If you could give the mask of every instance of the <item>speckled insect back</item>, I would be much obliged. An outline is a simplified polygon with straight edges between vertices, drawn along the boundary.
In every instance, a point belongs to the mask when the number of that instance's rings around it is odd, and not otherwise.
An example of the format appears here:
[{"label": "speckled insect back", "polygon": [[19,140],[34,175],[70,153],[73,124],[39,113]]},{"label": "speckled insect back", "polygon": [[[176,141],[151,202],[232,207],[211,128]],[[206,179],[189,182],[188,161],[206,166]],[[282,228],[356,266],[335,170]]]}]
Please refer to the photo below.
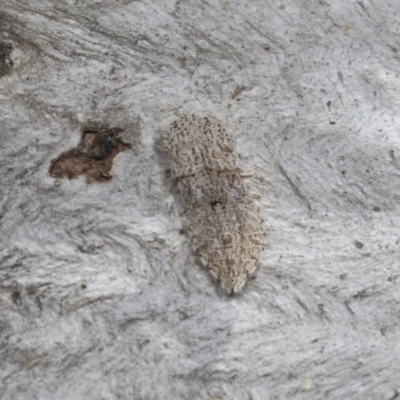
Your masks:
[{"label": "speckled insect back", "polygon": [[164,143],[177,178],[183,205],[187,211],[188,232],[193,244],[203,263],[214,277],[220,280],[222,288],[228,293],[238,293],[243,287],[247,280],[256,270],[262,249],[262,241],[265,235],[258,208],[249,195],[239,173],[233,145],[224,128],[214,119],[185,114],[172,123],[169,131],[164,134]]}]

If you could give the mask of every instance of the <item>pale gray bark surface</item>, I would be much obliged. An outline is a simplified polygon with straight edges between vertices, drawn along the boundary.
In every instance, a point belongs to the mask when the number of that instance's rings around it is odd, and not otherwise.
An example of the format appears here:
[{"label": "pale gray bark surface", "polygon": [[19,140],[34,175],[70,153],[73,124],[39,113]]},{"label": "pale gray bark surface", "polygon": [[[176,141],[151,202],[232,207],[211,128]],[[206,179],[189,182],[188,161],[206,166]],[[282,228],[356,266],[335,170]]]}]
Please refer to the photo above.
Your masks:
[{"label": "pale gray bark surface", "polygon": [[[400,3],[387,0],[284,1],[266,0],[231,1],[27,0],[0,0],[0,101],[0,213],[0,399],[395,399],[400,393],[399,263],[400,159],[399,123],[400,53]],[[182,228],[182,210],[160,137],[177,114],[188,111],[217,118],[230,132],[244,168],[256,171],[246,182],[260,204],[267,229],[267,241],[256,279],[250,281],[240,296],[227,296],[199,263]],[[134,148],[115,157],[111,182],[87,184],[84,177],[69,181],[50,178],[48,171],[51,160],[79,143],[81,128],[91,124],[124,128],[123,138]]]}]

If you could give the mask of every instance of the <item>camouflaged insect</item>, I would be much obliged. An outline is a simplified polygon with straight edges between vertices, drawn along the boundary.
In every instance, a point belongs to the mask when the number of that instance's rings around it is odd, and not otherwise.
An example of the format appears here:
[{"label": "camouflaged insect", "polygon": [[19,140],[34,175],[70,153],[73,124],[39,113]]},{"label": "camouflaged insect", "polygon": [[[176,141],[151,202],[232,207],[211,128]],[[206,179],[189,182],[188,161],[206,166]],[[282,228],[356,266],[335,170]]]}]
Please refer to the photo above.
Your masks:
[{"label": "camouflaged insect", "polygon": [[189,234],[194,248],[199,255],[202,262],[214,277],[220,280],[222,288],[228,293],[237,293],[242,289],[248,279],[256,270],[262,249],[262,240],[264,239],[263,222],[259,215],[259,209],[250,197],[239,173],[234,147],[224,128],[213,119],[186,114],[173,121],[169,131],[164,134],[164,143],[177,179],[183,205],[187,211],[186,216]]}]

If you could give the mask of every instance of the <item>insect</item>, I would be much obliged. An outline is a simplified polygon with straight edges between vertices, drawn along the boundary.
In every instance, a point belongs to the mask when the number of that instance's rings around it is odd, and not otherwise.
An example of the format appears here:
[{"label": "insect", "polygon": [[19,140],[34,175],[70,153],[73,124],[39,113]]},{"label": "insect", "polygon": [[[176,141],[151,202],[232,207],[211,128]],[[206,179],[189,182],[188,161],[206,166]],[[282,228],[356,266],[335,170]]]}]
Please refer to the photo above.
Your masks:
[{"label": "insect", "polygon": [[216,121],[207,117],[200,117],[190,114],[184,114],[172,123],[170,129],[164,135],[164,144],[177,179],[183,205],[185,209],[189,235],[194,248],[204,265],[215,278],[219,280],[223,289],[228,293],[239,293],[248,279],[256,270],[262,250],[262,241],[265,235],[263,231],[263,221],[259,214],[259,208],[252,200],[240,176],[233,144],[225,129]]}]

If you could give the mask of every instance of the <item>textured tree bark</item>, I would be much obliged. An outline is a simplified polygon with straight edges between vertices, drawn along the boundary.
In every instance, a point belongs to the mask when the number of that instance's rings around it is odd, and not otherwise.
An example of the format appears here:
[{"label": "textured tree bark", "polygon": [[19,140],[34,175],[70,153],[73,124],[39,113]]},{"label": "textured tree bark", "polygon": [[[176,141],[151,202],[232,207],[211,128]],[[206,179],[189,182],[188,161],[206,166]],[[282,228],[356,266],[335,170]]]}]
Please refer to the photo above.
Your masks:
[{"label": "textured tree bark", "polygon": [[[400,4],[387,0],[317,2],[258,0],[237,1],[101,0],[86,2],[78,0],[1,0],[0,11],[0,399],[44,399],[393,399],[399,396],[399,332],[400,149],[398,129],[400,73],[398,34]],[[202,266],[181,223],[183,208],[162,142],[163,135],[177,115],[185,113],[214,117],[224,125],[236,146],[239,166],[255,170],[245,183],[260,206],[268,238],[254,279],[249,281],[239,295],[227,296]],[[77,146],[90,126],[104,133],[113,128],[132,149],[117,154],[93,174],[105,178],[88,181],[84,175],[69,180],[49,174],[52,160]],[[92,155],[99,161],[104,149],[100,146]]]}]

